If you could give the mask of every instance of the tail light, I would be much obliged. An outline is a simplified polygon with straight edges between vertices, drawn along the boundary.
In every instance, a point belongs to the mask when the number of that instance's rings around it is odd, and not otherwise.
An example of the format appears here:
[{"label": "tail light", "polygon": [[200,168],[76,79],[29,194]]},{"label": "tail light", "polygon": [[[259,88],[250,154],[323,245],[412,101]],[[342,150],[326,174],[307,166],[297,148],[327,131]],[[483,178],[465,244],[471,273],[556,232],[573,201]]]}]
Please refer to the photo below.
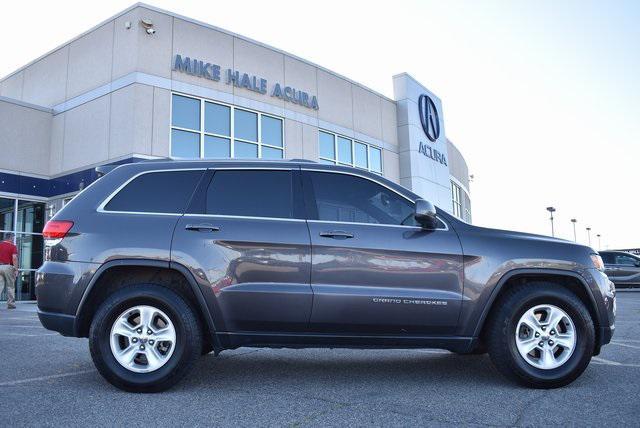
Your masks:
[{"label": "tail light", "polygon": [[64,238],[67,234],[74,224],[72,221],[59,221],[53,220],[46,223],[44,228],[42,234],[45,240],[60,240]]}]

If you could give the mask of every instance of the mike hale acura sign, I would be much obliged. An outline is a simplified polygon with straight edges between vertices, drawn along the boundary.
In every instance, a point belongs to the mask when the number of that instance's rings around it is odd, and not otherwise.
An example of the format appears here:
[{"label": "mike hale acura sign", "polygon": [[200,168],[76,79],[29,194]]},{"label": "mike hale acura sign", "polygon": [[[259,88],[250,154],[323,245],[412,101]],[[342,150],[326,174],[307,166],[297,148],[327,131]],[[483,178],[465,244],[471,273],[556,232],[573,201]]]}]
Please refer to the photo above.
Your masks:
[{"label": "mike hale acura sign", "polygon": [[260,77],[229,68],[222,71],[219,65],[193,58],[187,57],[177,54],[174,59],[172,70],[215,81],[220,81],[223,77],[226,84],[239,88],[243,88],[254,92],[267,95],[267,91],[271,97],[274,97],[315,110],[319,109],[318,101],[316,96],[292,87],[282,85],[276,82],[269,90],[267,80]]}]

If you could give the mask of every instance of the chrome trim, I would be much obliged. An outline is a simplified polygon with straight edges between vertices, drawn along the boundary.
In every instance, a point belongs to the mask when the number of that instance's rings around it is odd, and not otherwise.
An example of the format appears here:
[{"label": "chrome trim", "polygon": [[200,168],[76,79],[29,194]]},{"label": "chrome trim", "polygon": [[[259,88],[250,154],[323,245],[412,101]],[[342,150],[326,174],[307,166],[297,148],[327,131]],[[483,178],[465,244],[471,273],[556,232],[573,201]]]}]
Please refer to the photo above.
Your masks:
[{"label": "chrome trim", "polygon": [[232,219],[260,220],[284,221],[299,222],[304,222],[308,220],[303,219],[289,218],[271,217],[249,216],[228,215],[210,214],[205,214],[185,213],[183,217],[202,217],[209,218]]},{"label": "chrome trim", "polygon": [[254,167],[254,166],[241,167],[237,166],[226,165],[221,167],[209,167],[206,169],[215,171],[218,170],[274,170],[295,171],[300,169],[299,165],[285,166],[275,166],[271,167],[267,166],[263,167],[258,166]]},{"label": "chrome trim", "polygon": [[440,217],[436,217],[445,224],[445,228],[425,229],[419,226],[401,225],[388,224],[372,223],[352,222],[338,221],[314,220],[308,220],[306,222],[320,224],[318,223],[329,224],[354,225],[363,226],[393,227],[398,228],[402,228],[418,230],[433,231],[437,230],[442,231],[448,231],[449,229],[447,223],[443,221]]},{"label": "chrome trim", "polygon": [[96,210],[98,213],[109,214],[126,214],[149,215],[159,215],[180,216],[184,213],[165,213],[147,212],[125,211],[110,211],[104,209],[107,204],[125,187],[135,179],[143,175],[151,173],[161,173],[185,171],[206,171],[208,168],[178,168],[174,169],[147,170],[140,172],[132,176],[117,188],[98,206]]}]

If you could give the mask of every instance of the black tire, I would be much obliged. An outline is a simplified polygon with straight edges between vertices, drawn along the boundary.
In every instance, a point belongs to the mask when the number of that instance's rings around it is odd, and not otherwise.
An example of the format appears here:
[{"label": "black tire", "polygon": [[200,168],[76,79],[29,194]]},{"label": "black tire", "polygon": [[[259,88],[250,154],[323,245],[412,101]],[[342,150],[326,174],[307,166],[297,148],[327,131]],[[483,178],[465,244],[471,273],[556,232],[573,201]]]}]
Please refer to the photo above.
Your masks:
[{"label": "black tire", "polygon": [[[589,312],[581,300],[569,290],[559,285],[541,282],[537,282],[514,286],[494,305],[495,312],[491,314],[485,333],[486,341],[491,359],[496,369],[506,377],[528,387],[544,389],[558,388],[569,384],[581,375],[589,363],[594,351],[595,343],[595,328]],[[565,311],[574,323],[576,336],[575,349],[567,361],[559,367],[547,370],[535,367],[527,362],[518,351],[515,338],[517,323],[526,311],[540,304],[553,305]]]},{"label": "black tire", "polygon": [[[95,366],[104,378],[118,388],[132,392],[158,392],[166,390],[178,382],[186,375],[200,355],[203,348],[202,341],[202,331],[195,312],[184,299],[173,291],[165,287],[153,284],[137,284],[128,286],[113,293],[101,304],[92,321],[89,334],[89,343],[91,355]],[[161,310],[169,317],[174,326],[176,334],[176,341],[173,353],[163,366],[152,372],[140,373],[129,370],[118,362],[111,351],[110,342],[111,327],[118,316],[128,309],[137,305],[149,305]]]}]

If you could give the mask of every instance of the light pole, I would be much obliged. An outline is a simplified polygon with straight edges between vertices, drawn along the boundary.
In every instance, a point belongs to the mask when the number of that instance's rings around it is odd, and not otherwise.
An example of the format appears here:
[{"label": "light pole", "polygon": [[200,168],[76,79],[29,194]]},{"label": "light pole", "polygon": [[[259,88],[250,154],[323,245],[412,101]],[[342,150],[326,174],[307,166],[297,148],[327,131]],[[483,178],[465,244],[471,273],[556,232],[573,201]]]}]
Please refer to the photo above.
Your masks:
[{"label": "light pole", "polygon": [[577,242],[576,227],[577,219],[573,218],[571,221],[573,225],[574,238],[574,242]]},{"label": "light pole", "polygon": [[591,240],[590,235],[591,227],[586,227],[586,230],[588,234],[588,243],[590,247],[591,245]]},{"label": "light pole", "polygon": [[554,207],[551,206],[546,208],[546,210],[550,213],[550,217],[551,225],[552,236],[555,236],[554,231],[554,225],[553,221],[554,219],[553,214],[556,210]]},{"label": "light pole", "polygon": [[596,235],[598,239],[598,250],[601,250],[601,234],[598,234]]}]

